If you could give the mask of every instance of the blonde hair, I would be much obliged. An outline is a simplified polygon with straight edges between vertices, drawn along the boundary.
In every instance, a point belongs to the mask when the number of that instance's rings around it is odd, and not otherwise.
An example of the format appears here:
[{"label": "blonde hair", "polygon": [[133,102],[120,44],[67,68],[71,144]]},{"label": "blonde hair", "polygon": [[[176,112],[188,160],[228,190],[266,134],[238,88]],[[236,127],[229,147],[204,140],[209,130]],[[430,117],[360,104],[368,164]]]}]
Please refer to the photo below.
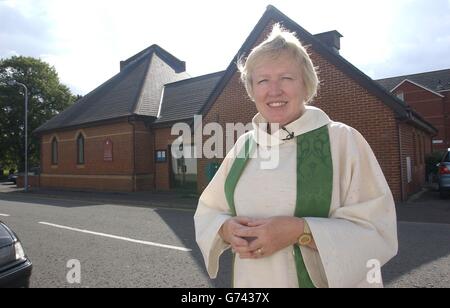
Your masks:
[{"label": "blonde hair", "polygon": [[295,34],[281,27],[278,23],[274,25],[269,36],[260,44],[254,48],[246,59],[240,57],[237,64],[239,70],[241,74],[241,80],[244,84],[249,96],[253,99],[252,73],[256,65],[263,59],[272,58],[276,58],[283,52],[287,52],[298,62],[303,79],[306,92],[306,96],[305,103],[309,103],[314,97],[316,95],[319,84],[319,80],[314,66],[307,52],[295,35]]}]

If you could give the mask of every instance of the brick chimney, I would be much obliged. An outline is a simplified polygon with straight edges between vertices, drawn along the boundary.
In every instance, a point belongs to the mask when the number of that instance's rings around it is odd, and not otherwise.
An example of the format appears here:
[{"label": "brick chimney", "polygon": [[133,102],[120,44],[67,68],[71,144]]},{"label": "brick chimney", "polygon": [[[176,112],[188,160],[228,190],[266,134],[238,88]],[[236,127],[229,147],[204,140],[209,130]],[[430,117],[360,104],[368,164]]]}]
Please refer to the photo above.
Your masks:
[{"label": "brick chimney", "polygon": [[340,46],[340,40],[343,36],[337,31],[335,30],[334,30],[326,32],[313,35],[315,37],[328,47],[338,54],[339,54]]},{"label": "brick chimney", "polygon": [[124,70],[123,69],[127,64],[127,62],[125,61],[120,61],[120,71]]}]

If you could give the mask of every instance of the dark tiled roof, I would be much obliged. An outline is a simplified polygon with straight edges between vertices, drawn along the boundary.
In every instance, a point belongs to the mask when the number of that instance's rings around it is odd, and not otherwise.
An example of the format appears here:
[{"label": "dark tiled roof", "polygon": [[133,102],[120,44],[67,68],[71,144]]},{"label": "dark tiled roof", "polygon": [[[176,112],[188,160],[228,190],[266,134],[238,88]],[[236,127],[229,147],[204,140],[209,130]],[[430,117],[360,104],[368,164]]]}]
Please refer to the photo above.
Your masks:
[{"label": "dark tiled roof", "polygon": [[394,77],[376,80],[382,87],[389,91],[390,91],[400,84],[402,82],[407,79],[425,87],[433,91],[438,92],[448,90],[450,90],[450,69],[436,71],[423,73]]},{"label": "dark tiled roof", "polygon": [[[153,45],[125,61],[121,62],[121,71],[116,75],[101,85],[68,108],[48,121],[37,129],[35,133],[76,126],[133,115],[157,116],[160,100],[162,86],[166,83],[188,77],[187,73],[176,74],[175,72],[184,68],[184,62],[181,62],[157,45]],[[168,65],[159,65],[162,60]]]},{"label": "dark tiled roof", "polygon": [[236,64],[239,57],[248,54],[268,25],[272,22],[278,22],[287,28],[294,31],[305,45],[311,45],[313,49],[323,56],[325,59],[350,76],[362,86],[378,98],[391,109],[392,109],[399,119],[404,119],[411,122],[425,130],[431,133],[436,133],[437,129],[408,107],[399,99],[390,93],[369,77],[358,69],[344,58],[303,28],[272,5],[269,5],[264,14],[230,63],[223,77],[219,82],[202,110],[201,114],[206,115],[230,80],[237,70]]},{"label": "dark tiled roof", "polygon": [[154,123],[158,124],[182,120],[190,119],[196,114],[200,114],[200,111],[208,99],[210,95],[220,79],[223,77],[224,71],[188,79],[165,85],[160,115]]}]

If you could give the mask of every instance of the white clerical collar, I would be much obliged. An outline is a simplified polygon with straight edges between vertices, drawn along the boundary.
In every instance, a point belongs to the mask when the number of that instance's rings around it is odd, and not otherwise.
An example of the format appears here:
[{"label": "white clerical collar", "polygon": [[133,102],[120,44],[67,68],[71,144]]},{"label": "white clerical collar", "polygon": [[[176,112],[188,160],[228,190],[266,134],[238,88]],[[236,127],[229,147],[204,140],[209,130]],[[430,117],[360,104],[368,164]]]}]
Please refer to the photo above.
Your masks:
[{"label": "white clerical collar", "polygon": [[253,129],[254,127],[253,137],[257,143],[263,146],[272,146],[282,144],[292,139],[297,136],[319,128],[332,122],[325,112],[318,108],[310,106],[305,106],[305,112],[296,120],[283,127],[286,130],[280,129],[272,134],[268,134],[267,130],[268,122],[260,113],[256,114],[252,121]]}]

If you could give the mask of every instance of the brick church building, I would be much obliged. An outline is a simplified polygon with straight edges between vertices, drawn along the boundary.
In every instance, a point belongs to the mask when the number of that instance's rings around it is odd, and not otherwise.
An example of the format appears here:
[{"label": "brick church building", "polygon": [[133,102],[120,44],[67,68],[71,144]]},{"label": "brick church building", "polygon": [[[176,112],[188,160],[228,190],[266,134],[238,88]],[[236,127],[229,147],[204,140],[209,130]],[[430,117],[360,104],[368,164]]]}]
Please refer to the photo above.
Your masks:
[{"label": "brick church building", "polygon": [[239,80],[236,64],[237,57],[246,54],[265,37],[273,24],[279,22],[286,28],[296,32],[301,41],[306,45],[314,63],[318,68],[321,85],[318,95],[311,104],[324,110],[333,120],[343,122],[359,130],[370,144],[382,168],[396,200],[404,200],[419,189],[426,182],[424,156],[431,152],[433,137],[438,136],[439,123],[426,120],[409,105],[408,99],[402,100],[396,92],[392,92],[367,76],[339,55],[341,35],[336,31],[312,35],[273,6],[269,6],[225,71],[192,78],[185,71],[185,63],[157,45],[153,45],[130,58],[120,63],[120,72],[67,109],[47,122],[36,130],[41,139],[41,164],[40,187],[116,191],[171,190],[183,189],[201,192],[206,186],[214,173],[214,168],[222,161],[218,158],[176,159],[171,156],[172,147],[180,147],[177,136],[171,134],[171,127],[178,122],[194,127],[194,115],[203,115],[203,126],[214,121],[225,127],[227,123],[249,123],[257,111]]}]

